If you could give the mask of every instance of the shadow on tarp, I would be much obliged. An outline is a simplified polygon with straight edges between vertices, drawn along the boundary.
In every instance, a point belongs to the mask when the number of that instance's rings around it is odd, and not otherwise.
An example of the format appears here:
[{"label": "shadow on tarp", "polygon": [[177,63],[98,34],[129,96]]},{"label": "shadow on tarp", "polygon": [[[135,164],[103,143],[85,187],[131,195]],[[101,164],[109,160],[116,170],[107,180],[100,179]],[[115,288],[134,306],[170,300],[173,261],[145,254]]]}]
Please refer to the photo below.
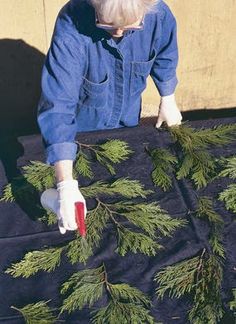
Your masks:
[{"label": "shadow on tarp", "polygon": [[39,133],[36,117],[37,113],[37,106],[40,94],[40,87],[41,73],[45,55],[35,48],[29,45],[20,39],[15,40],[11,39],[2,39],[0,42],[0,126],[0,158],[5,169],[6,176],[9,182],[14,177],[18,175],[16,164],[17,159],[23,155],[23,148],[17,138],[19,136],[29,135]]}]

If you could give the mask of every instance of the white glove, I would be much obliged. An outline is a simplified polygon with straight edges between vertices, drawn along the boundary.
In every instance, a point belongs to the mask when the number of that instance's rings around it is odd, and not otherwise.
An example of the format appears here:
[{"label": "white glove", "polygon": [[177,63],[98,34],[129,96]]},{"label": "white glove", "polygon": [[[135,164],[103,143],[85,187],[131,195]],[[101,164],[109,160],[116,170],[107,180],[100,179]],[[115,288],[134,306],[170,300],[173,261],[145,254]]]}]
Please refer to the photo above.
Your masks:
[{"label": "white glove", "polygon": [[77,228],[76,220],[75,215],[75,202],[84,202],[84,220],[87,212],[86,204],[85,200],[78,187],[78,180],[66,180],[58,183],[57,182],[58,202],[58,211],[57,209],[58,226],[62,235],[68,230],[76,230]]},{"label": "white glove", "polygon": [[163,122],[166,122],[168,126],[179,125],[181,124],[182,116],[178,108],[176,103],[174,94],[168,96],[164,96],[161,98],[161,102],[159,108],[159,112],[157,122],[155,127],[158,128],[162,125]]}]

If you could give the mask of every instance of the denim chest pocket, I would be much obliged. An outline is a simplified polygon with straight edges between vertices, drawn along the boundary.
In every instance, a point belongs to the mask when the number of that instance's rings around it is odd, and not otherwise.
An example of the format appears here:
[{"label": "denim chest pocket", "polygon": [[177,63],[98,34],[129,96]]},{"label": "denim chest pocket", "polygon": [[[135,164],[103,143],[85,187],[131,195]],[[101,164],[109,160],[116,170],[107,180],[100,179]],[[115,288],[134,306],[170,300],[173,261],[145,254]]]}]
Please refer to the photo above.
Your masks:
[{"label": "denim chest pocket", "polygon": [[148,61],[144,61],[136,62],[135,61],[131,62],[131,76],[130,87],[131,95],[138,94],[136,93],[141,93],[146,87],[146,80],[148,76],[149,75],[157,54],[155,50],[154,50]]},{"label": "denim chest pocket", "polygon": [[80,96],[80,104],[81,106],[85,106],[97,108],[105,106],[106,102],[107,102],[108,92],[108,88],[109,78],[107,74],[106,73],[105,79],[99,83],[95,83],[91,81],[84,77],[83,78],[82,92]]}]

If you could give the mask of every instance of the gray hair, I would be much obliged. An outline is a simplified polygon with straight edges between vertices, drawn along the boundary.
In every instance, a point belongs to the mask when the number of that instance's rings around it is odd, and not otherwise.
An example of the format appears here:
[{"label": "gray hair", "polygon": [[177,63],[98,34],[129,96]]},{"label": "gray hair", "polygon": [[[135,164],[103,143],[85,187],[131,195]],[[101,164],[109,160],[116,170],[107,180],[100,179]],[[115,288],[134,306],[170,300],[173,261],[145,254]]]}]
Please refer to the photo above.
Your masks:
[{"label": "gray hair", "polygon": [[105,22],[114,26],[119,27],[130,25],[137,21],[141,18],[147,13],[152,11],[155,5],[159,0],[89,0],[89,1],[95,9],[101,19]]}]

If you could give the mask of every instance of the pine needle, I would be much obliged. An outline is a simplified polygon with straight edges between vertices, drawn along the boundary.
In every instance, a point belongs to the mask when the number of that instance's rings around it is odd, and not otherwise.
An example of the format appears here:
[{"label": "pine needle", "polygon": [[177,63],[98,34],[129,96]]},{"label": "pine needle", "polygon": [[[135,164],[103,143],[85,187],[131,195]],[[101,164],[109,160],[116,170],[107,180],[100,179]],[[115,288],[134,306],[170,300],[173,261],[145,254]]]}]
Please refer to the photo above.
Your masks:
[{"label": "pine needle", "polygon": [[118,236],[118,247],[116,251],[117,252],[121,255],[124,256],[128,251],[132,251],[134,253],[141,253],[145,254],[149,256],[153,256],[157,254],[157,250],[163,249],[163,246],[162,246],[156,242],[150,237],[142,233],[134,232],[125,228],[117,228]]},{"label": "pine needle", "polygon": [[57,318],[53,315],[53,309],[50,309],[48,305],[46,304],[50,301],[41,301],[34,304],[29,304],[22,308],[15,308],[17,307],[13,306],[10,307],[20,312],[23,316],[26,322],[26,324],[53,324],[57,322]]},{"label": "pine needle", "polygon": [[52,272],[57,267],[60,265],[61,255],[63,248],[50,248],[40,251],[38,251],[28,252],[20,262],[11,265],[11,267],[6,270],[5,273],[9,274],[14,277],[20,277],[27,278],[41,270],[48,272]]},{"label": "pine needle", "polygon": [[155,185],[160,187],[165,191],[169,190],[172,186],[172,182],[171,178],[169,174],[174,170],[173,166],[177,163],[177,158],[168,151],[169,150],[163,149],[152,149],[150,153],[154,167],[154,169],[152,172],[152,179]]}]

